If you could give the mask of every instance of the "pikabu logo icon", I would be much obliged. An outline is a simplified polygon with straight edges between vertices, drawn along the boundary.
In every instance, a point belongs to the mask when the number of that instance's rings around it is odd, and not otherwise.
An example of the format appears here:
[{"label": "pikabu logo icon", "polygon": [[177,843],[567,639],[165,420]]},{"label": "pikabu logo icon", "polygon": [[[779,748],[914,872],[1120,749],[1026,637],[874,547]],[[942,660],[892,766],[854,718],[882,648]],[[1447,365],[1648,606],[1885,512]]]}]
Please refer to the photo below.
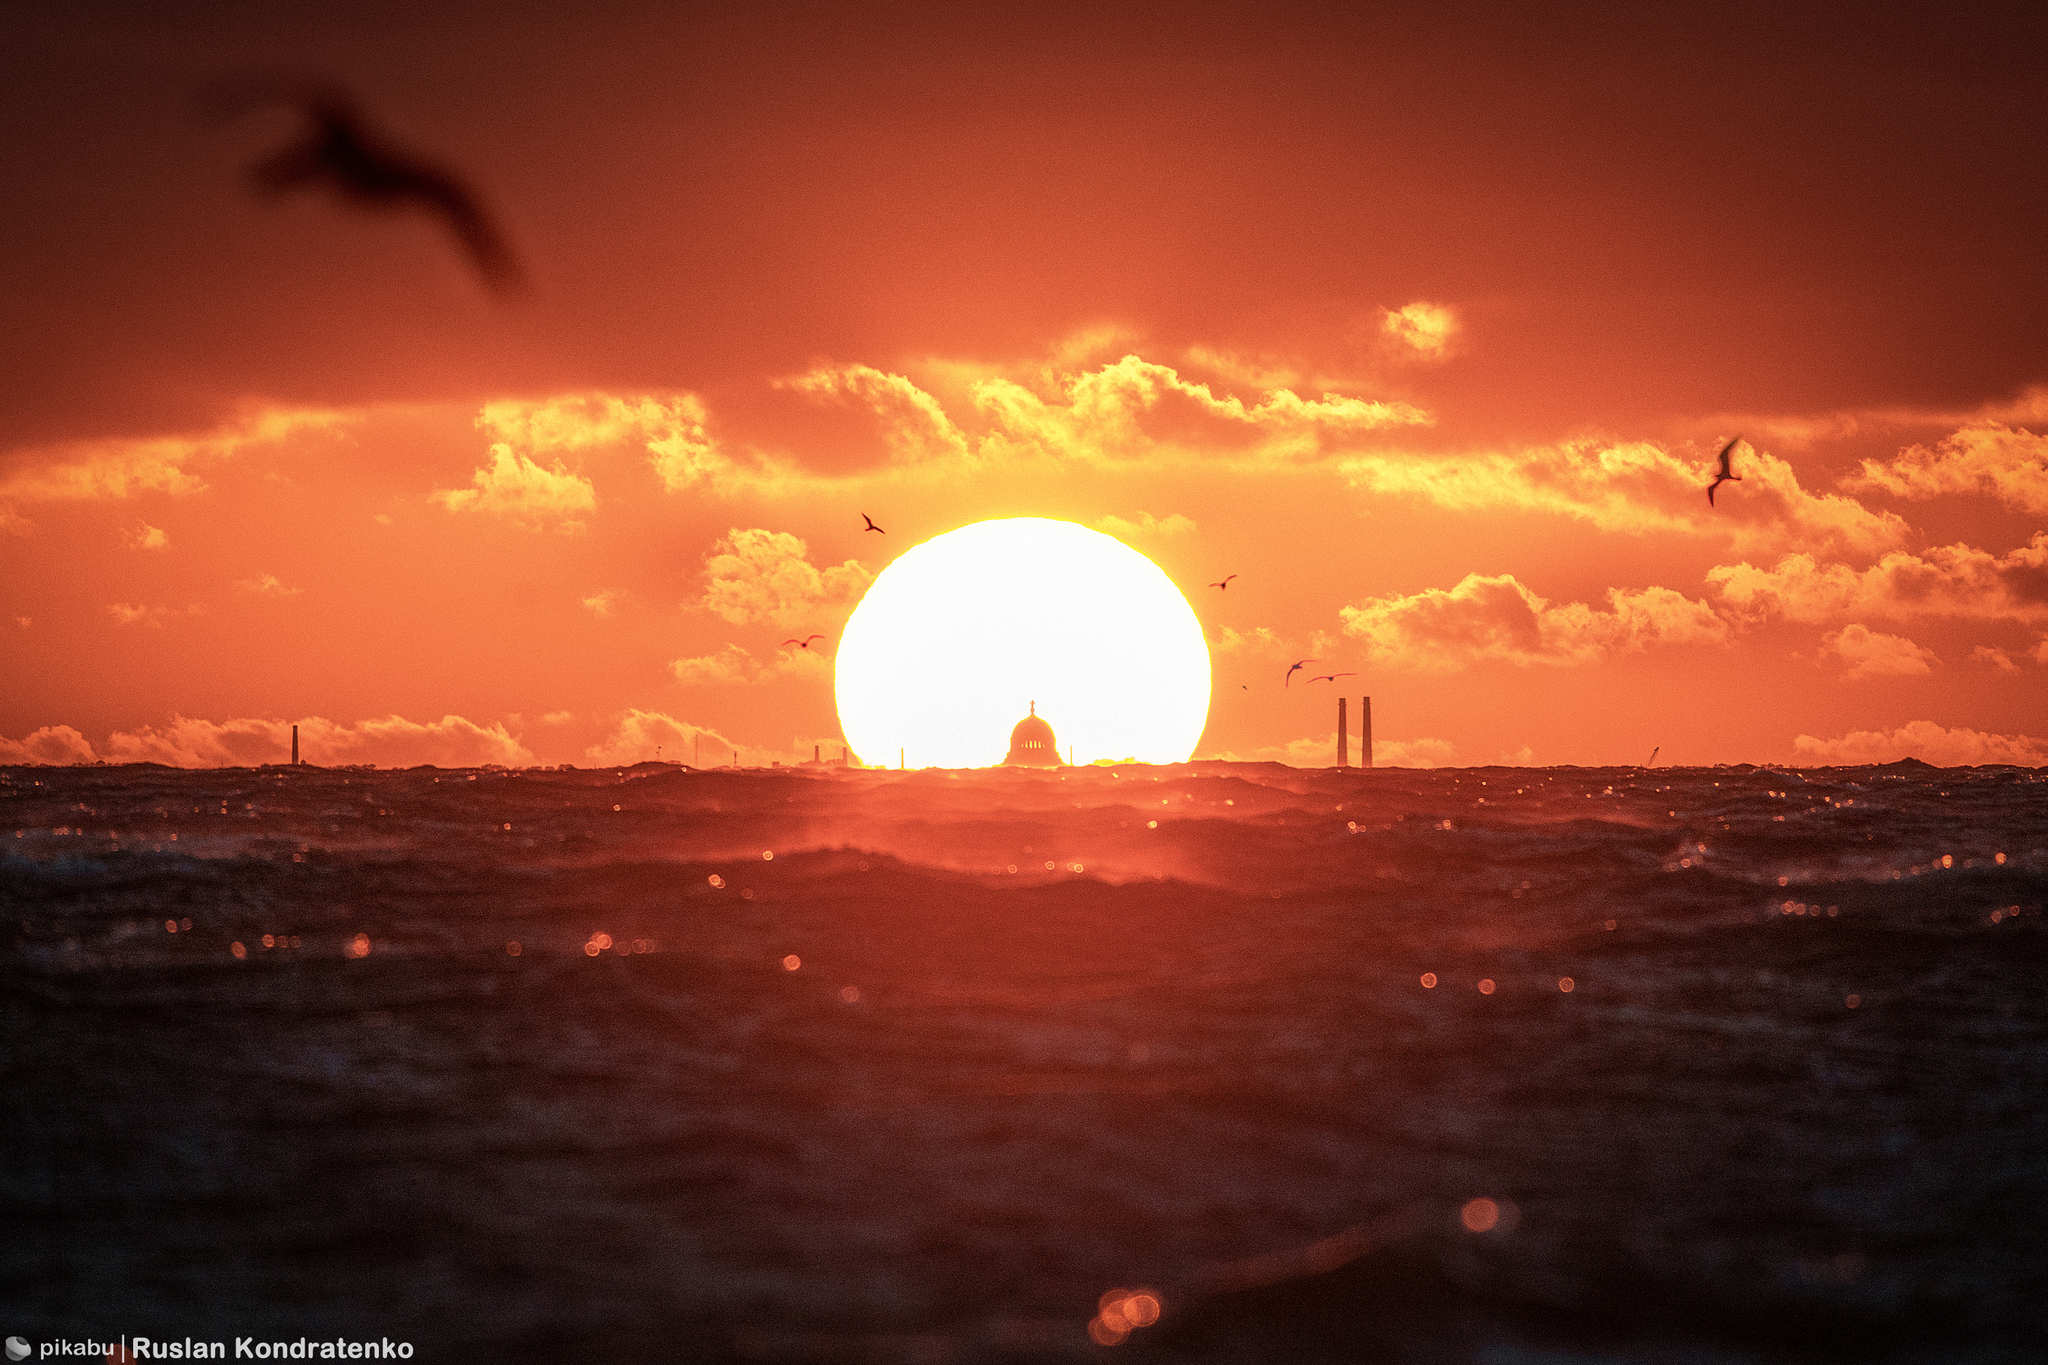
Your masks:
[{"label": "pikabu logo icon", "polygon": [[9,1361],[20,1361],[25,1359],[32,1353],[30,1343],[20,1336],[8,1336],[6,1343],[6,1350]]}]

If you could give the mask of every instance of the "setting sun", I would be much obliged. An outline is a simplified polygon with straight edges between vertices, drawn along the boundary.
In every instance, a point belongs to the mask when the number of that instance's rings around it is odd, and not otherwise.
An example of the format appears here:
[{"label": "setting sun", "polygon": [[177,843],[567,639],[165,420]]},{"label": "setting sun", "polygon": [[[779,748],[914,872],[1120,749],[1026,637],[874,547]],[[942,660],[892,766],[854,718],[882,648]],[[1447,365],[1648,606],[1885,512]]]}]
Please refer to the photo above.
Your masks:
[{"label": "setting sun", "polygon": [[990,766],[1003,760],[1012,728],[1035,707],[1076,761],[1132,757],[1149,762],[1182,762],[1192,754],[1206,724],[1211,679],[1207,646],[1194,612],[1173,582],[1145,556],[1109,536],[1063,520],[1021,518],[978,522],[913,547],[880,574],[848,621],[837,657],[836,694],[843,733],[863,761],[946,767]]}]

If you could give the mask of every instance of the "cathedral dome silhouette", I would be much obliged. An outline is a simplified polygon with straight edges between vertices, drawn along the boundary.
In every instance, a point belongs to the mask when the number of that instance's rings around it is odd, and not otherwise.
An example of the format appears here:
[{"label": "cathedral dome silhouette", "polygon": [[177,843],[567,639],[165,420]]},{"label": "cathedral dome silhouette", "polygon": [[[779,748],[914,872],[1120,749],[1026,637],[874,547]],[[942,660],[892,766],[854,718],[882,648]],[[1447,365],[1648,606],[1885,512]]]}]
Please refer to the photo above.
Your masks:
[{"label": "cathedral dome silhouette", "polygon": [[1030,714],[1016,725],[1012,731],[1010,749],[1004,761],[1004,766],[1061,766],[1055,734],[1049,723],[1036,715],[1033,700]]}]

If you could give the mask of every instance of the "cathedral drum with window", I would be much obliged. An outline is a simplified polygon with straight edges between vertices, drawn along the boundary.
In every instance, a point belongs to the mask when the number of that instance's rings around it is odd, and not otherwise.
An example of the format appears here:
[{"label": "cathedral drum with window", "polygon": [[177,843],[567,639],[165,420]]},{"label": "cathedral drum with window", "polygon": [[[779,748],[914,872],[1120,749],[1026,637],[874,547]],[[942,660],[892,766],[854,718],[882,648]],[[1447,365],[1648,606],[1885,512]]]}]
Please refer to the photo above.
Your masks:
[{"label": "cathedral drum with window", "polygon": [[1004,766],[1062,766],[1055,735],[1051,725],[1036,715],[1034,700],[1031,704],[1031,713],[1013,728],[1009,752],[1004,761]]}]

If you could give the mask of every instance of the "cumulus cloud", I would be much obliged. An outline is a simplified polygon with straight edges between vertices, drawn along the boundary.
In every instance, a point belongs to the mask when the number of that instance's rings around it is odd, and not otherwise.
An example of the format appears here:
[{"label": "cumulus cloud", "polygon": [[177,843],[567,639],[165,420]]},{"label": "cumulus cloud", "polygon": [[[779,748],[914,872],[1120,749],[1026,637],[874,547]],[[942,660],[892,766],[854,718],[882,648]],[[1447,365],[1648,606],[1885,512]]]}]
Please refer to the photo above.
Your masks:
[{"label": "cumulus cloud", "polygon": [[1285,648],[1285,642],[1269,627],[1257,627],[1242,632],[1225,625],[1210,643],[1213,651],[1220,654],[1256,653],[1276,654]]},{"label": "cumulus cloud", "polygon": [[[290,757],[292,721],[261,718],[242,718],[219,722],[174,715],[168,724],[114,732],[97,749],[71,727],[45,727],[19,742],[0,739],[0,761],[84,763],[102,760],[112,763],[151,762],[186,768],[235,767],[286,762]],[[299,721],[301,757],[313,764],[371,763],[387,767],[431,765],[458,767],[495,763],[507,766],[531,766],[534,757],[501,725],[483,726],[451,714],[438,722],[416,722],[396,716],[344,725],[318,716]]]},{"label": "cumulus cloud", "polygon": [[1851,624],[1822,638],[1822,651],[1836,656],[1849,666],[1842,676],[1844,682],[1878,677],[1926,676],[1938,659],[1932,652],[1903,637],[1871,631],[1862,624]]},{"label": "cumulus cloud", "polygon": [[548,469],[504,443],[491,445],[492,463],[473,472],[471,489],[436,491],[429,496],[453,512],[481,512],[503,516],[520,524],[538,526],[551,524],[563,531],[581,529],[581,518],[594,510],[596,501],[593,483],[568,469],[558,460]]},{"label": "cumulus cloud", "polygon": [[1971,657],[1972,662],[1986,665],[2002,672],[2013,673],[2020,671],[2018,665],[2007,651],[1997,647],[1980,645],[1972,649]]},{"label": "cumulus cloud", "polygon": [[1885,763],[1910,758],[1942,767],[2005,764],[2030,767],[2048,766],[2048,740],[2023,734],[2003,735],[1963,728],[1947,729],[1930,721],[1920,720],[1886,731],[1857,731],[1830,740],[1802,734],[1793,739],[1796,762],[1807,765],[1848,766]]},{"label": "cumulus cloud", "polygon": [[252,578],[237,581],[235,586],[242,591],[255,595],[269,597],[287,597],[301,594],[305,589],[289,586],[274,574],[264,573]]},{"label": "cumulus cloud", "polygon": [[1352,446],[1363,434],[1395,426],[1428,423],[1429,415],[1412,406],[1329,393],[1310,399],[1282,387],[1263,391],[1251,402],[1182,376],[1172,367],[1129,355],[1092,369],[1052,368],[1026,382],[1010,375],[952,367],[946,377],[966,387],[968,412],[948,412],[938,398],[907,377],[859,365],[823,367],[787,384],[820,397],[860,404],[880,422],[885,443],[898,463],[911,464],[946,458],[976,464],[1037,460],[1113,465],[1197,460],[1230,462],[1249,467],[1313,462]]},{"label": "cumulus cloud", "polygon": [[808,545],[796,535],[757,528],[733,528],[705,559],[706,590],[697,605],[735,624],[769,621],[784,626],[809,624],[818,614],[836,611],[856,603],[874,577],[854,559],[821,570],[807,561]]},{"label": "cumulus cloud", "polygon": [[1860,571],[1841,563],[1824,563],[1808,553],[1788,555],[1768,570],[1747,564],[1714,567],[1706,576],[1726,605],[1749,615],[1777,615],[1797,621],[1823,621],[1875,616],[1895,619],[1918,616],[2027,620],[2048,619],[2048,533],[2036,533],[2029,545],[1998,555],[1960,543],[1916,553],[1898,551],[1885,555],[1872,567]]},{"label": "cumulus cloud", "polygon": [[248,410],[234,420],[206,434],[78,442],[29,450],[9,458],[6,473],[0,473],[0,503],[123,499],[150,491],[186,496],[206,488],[201,472],[207,465],[226,461],[253,447],[272,446],[307,432],[335,433],[360,420],[360,415],[328,410],[267,408]]},{"label": "cumulus cloud", "polygon": [[673,660],[669,668],[684,685],[753,683],[790,675],[820,676],[830,674],[830,659],[817,649],[782,648],[772,660],[763,662],[743,647],[729,643],[717,654]]},{"label": "cumulus cloud", "polygon": [[603,590],[581,599],[582,606],[600,620],[608,618],[621,595],[617,590]]},{"label": "cumulus cloud", "polygon": [[714,729],[675,719],[662,712],[631,709],[623,715],[611,735],[585,751],[587,759],[598,766],[627,766],[647,760],[696,764],[700,759],[705,766],[719,766],[740,760],[740,748]]},{"label": "cumulus cloud", "polygon": [[140,625],[159,629],[169,620],[175,617],[198,614],[201,609],[197,606],[182,608],[125,603],[116,603],[107,605],[106,610],[120,625]]},{"label": "cumulus cloud", "polygon": [[1428,359],[1443,359],[1458,326],[1456,313],[1449,307],[1418,300],[1397,310],[1384,310],[1382,332],[1397,343]]},{"label": "cumulus cloud", "polygon": [[163,550],[168,548],[170,542],[167,533],[160,528],[144,524],[129,534],[128,543],[131,548],[143,550]]},{"label": "cumulus cloud", "polygon": [[28,764],[72,765],[93,763],[98,756],[89,742],[80,732],[69,726],[46,726],[36,730],[17,742],[0,735],[0,764],[15,765]]},{"label": "cumulus cloud", "polygon": [[884,443],[894,461],[914,464],[928,459],[965,456],[969,448],[967,437],[946,413],[939,401],[907,378],[862,364],[819,367],[800,377],[780,382],[781,386],[821,399],[844,401],[868,409],[880,420]]},{"label": "cumulus cloud", "polygon": [[540,400],[509,400],[486,405],[476,424],[500,442],[538,455],[634,445],[641,446],[666,491],[679,492],[702,486],[722,496],[740,491],[758,472],[743,467],[709,434],[707,409],[697,394],[683,393],[625,396],[597,393],[563,395]]},{"label": "cumulus cloud", "polygon": [[1141,537],[1167,537],[1191,533],[1197,529],[1195,521],[1181,513],[1172,513],[1164,518],[1158,518],[1148,512],[1140,511],[1134,520],[1106,514],[1095,521],[1095,528],[1119,539]]},{"label": "cumulus cloud", "polygon": [[1866,508],[1850,497],[1806,491],[1791,464],[1760,450],[1738,454],[1741,485],[1723,484],[1718,512],[1702,496],[1711,476],[1711,452],[1687,458],[1652,442],[1602,442],[1587,440],[1514,450],[1425,455],[1395,451],[1367,452],[1346,457],[1338,466],[1354,487],[1372,493],[1418,497],[1455,511],[1509,510],[1550,514],[1582,521],[1604,531],[1641,535],[1658,532],[1727,536],[1737,546],[1823,541],[1858,550],[1875,550],[1900,543],[1909,528],[1896,514]]},{"label": "cumulus cloud", "polygon": [[1878,490],[1921,501],[1945,495],[1986,494],[2018,510],[2036,515],[2048,515],[2048,437],[1995,424],[1967,426],[1931,446],[1915,445],[1886,460],[1863,460],[1860,472],[1844,480],[1844,486]]},{"label": "cumulus cloud", "polygon": [[1451,590],[1429,589],[1410,595],[1391,595],[1340,608],[1343,633],[1362,638],[1373,662],[1397,664],[1420,671],[1450,672],[1477,661],[1496,660],[1517,664],[1581,665],[1654,646],[1725,643],[1730,629],[1711,607],[1668,588],[1609,589],[1607,611],[1579,603],[1554,605],[1508,575],[1469,575]]}]

